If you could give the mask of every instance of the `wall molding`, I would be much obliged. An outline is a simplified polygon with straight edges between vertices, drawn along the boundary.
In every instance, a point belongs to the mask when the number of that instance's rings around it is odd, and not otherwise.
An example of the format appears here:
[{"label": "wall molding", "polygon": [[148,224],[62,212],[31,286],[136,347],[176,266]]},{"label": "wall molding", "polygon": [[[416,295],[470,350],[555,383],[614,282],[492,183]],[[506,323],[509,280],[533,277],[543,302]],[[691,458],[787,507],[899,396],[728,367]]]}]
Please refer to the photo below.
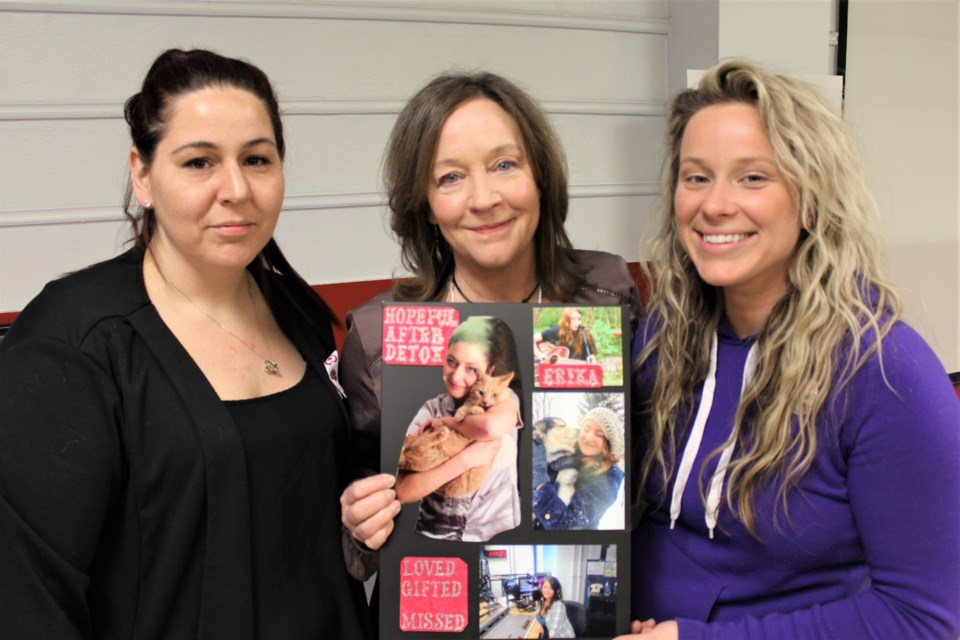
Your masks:
[{"label": "wall molding", "polygon": [[[113,223],[123,221],[124,217],[119,205],[27,210],[0,211],[0,228],[11,227],[31,227],[49,225],[65,225],[99,223]],[[361,192],[339,192],[287,195],[284,201],[283,212],[336,210],[355,208],[386,208],[386,200],[382,193],[374,191]],[[570,185],[570,199],[592,198],[657,196],[659,185],[655,182],[632,182],[630,183],[588,184]]]},{"label": "wall molding", "polygon": [[[0,121],[75,120],[98,119],[123,119],[123,102],[89,102],[85,103],[63,102],[24,103],[0,102]],[[405,104],[406,100],[326,100],[293,99],[280,101],[283,116],[398,115]],[[664,117],[665,102],[613,101],[545,101],[540,104],[549,115],[638,116]]]},{"label": "wall molding", "polygon": [[133,2],[87,1],[67,1],[56,2],[40,0],[35,2],[0,1],[0,11],[42,13],[171,16],[200,17],[278,18],[295,19],[391,21],[551,28],[641,33],[667,36],[669,20],[652,18],[578,16],[547,12],[442,8],[434,6],[416,6],[416,2],[408,2],[401,6],[391,3],[363,2],[340,3],[330,2],[259,2],[219,1],[191,2],[183,0]]}]

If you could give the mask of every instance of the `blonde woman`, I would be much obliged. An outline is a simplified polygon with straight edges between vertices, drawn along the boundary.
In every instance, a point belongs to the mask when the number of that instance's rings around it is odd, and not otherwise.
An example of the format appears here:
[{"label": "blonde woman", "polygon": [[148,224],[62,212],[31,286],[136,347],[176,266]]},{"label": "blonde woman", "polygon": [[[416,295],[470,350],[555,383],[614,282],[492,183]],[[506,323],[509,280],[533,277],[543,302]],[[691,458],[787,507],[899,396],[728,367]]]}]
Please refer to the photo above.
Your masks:
[{"label": "blonde woman", "polygon": [[640,405],[638,470],[643,496],[653,505],[633,535],[633,595],[634,632],[655,638],[956,638],[960,632],[960,428],[960,409],[941,364],[919,336],[899,320],[901,303],[880,271],[879,221],[862,174],[862,164],[837,113],[807,84],[733,60],[707,71],[696,89],[683,92],[670,105],[661,228],[653,241],[655,292],[634,343],[635,396]]}]

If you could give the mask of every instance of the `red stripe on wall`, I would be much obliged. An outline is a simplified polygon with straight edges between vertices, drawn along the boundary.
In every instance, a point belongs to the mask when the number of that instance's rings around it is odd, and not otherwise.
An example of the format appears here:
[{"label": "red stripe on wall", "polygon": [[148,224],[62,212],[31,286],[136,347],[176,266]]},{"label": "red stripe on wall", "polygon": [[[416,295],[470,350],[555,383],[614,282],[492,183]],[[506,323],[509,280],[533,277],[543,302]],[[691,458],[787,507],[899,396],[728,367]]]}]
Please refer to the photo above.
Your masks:
[{"label": "red stripe on wall", "polygon": [[[342,321],[345,317],[347,312],[369,299],[392,286],[392,280],[387,279],[314,285],[312,286],[333,310]],[[646,300],[649,293],[649,287],[646,280],[643,276],[639,263],[627,263],[631,273],[637,283],[642,299]],[[0,325],[11,324],[17,316],[19,312],[0,312]],[[335,336],[338,347],[342,344],[344,333],[343,329],[335,329]]]},{"label": "red stripe on wall", "polygon": [[[338,283],[312,286],[318,293],[344,323],[347,312],[392,286],[393,281],[389,279],[380,280],[362,281],[346,283]],[[334,331],[337,348],[341,347],[346,330],[335,327]]]},{"label": "red stripe on wall", "polygon": [[645,306],[649,298],[651,291],[651,284],[647,277],[643,273],[640,262],[628,262],[627,265],[630,273],[637,285],[638,291],[642,302]]}]

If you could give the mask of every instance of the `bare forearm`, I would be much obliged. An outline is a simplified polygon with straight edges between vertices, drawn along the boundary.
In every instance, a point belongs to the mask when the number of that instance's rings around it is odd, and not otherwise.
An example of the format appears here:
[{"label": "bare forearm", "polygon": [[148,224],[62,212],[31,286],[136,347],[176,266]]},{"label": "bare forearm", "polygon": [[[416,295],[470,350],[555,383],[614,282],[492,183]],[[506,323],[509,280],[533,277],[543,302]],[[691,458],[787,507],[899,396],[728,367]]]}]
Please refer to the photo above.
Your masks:
[{"label": "bare forearm", "polygon": [[443,424],[457,431],[472,440],[485,441],[499,439],[518,426],[519,406],[511,400],[497,405],[480,414],[467,416],[462,422],[457,422],[453,417],[443,417]]},{"label": "bare forearm", "polygon": [[402,472],[397,475],[396,489],[397,497],[401,503],[415,502],[432,493],[448,482],[468,470],[459,453],[430,470],[418,472]]}]

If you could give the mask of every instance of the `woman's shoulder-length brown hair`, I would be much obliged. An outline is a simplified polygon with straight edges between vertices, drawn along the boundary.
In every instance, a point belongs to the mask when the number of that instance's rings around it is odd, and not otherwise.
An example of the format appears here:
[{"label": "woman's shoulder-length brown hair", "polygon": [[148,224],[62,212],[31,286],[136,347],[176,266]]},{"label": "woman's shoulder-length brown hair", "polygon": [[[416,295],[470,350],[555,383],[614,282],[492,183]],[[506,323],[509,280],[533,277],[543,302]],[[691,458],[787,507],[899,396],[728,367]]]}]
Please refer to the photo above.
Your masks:
[{"label": "woman's shoulder-length brown hair", "polygon": [[391,212],[391,227],[400,242],[402,264],[413,276],[394,285],[397,300],[432,300],[438,297],[454,266],[450,247],[430,222],[427,195],[433,160],[441,127],[449,115],[461,104],[472,99],[489,99],[499,105],[517,124],[540,196],[540,220],[534,237],[537,275],[544,297],[558,301],[569,300],[582,280],[586,269],[578,263],[564,227],[568,209],[566,160],[557,135],[537,102],[512,82],[491,72],[444,74],[431,81],[412,98],[400,113],[389,139],[384,162],[384,180]]}]

